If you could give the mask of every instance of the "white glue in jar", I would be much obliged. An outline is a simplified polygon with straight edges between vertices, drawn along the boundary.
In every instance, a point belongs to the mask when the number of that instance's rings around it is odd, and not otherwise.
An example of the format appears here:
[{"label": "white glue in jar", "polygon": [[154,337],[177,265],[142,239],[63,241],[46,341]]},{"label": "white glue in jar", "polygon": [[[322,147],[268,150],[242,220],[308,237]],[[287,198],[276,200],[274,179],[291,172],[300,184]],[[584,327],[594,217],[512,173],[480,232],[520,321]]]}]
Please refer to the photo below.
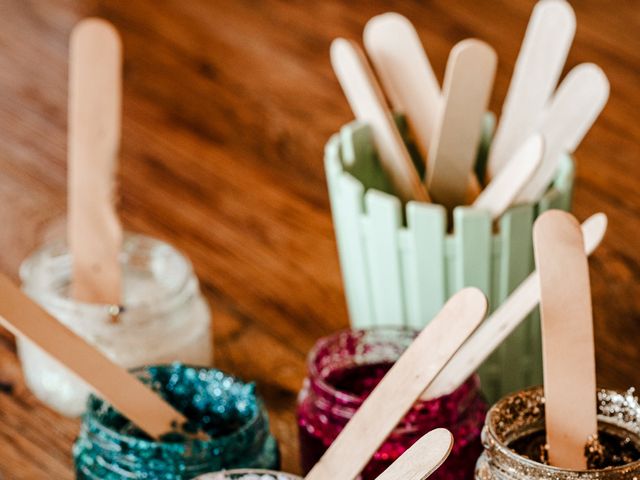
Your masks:
[{"label": "white glue in jar", "polygon": [[[207,366],[211,364],[213,355],[210,310],[200,291],[199,284],[188,259],[168,243],[138,234],[127,234],[124,239],[120,259],[123,287],[121,306],[81,303],[69,297],[72,260],[66,245],[61,241],[45,244],[26,259],[21,265],[20,274],[23,290],[59,321],[92,344],[121,366],[128,368],[179,361],[188,364]],[[84,383],[33,344],[18,338],[17,346],[27,385],[40,400],[55,410],[67,416],[78,416],[84,411],[89,389]]]}]

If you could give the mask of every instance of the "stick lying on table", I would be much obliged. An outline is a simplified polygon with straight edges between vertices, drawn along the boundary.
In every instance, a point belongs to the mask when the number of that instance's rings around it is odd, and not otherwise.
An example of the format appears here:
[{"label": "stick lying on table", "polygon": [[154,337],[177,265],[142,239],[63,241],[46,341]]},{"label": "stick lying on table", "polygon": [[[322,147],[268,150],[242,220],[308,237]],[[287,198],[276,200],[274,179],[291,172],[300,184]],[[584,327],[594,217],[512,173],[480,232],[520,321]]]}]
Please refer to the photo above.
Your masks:
[{"label": "stick lying on table", "polygon": [[571,214],[556,209],[542,214],[534,224],[534,248],[536,264],[539,274],[543,356],[546,437],[550,464],[557,467],[575,470],[587,470],[585,450],[588,441],[598,437],[597,416],[595,354],[589,271],[582,233],[579,224]]},{"label": "stick lying on table", "polygon": [[185,424],[187,419],[159,396],[131,374],[111,361],[107,357],[48,314],[30,299],[4,275],[0,274],[0,323],[16,335],[19,335],[39,347],[70,370],[94,389],[96,393],[154,439]]},{"label": "stick lying on table", "polygon": [[121,45],[117,31],[106,21],[93,18],[81,21],[73,30],[70,48],[68,160],[68,180],[69,198],[68,239],[73,263],[71,297],[83,302],[117,305],[121,304],[121,273],[119,261],[122,239],[122,229],[115,210],[114,189],[120,133],[121,89]]},{"label": "stick lying on table", "polygon": [[449,431],[443,428],[439,428],[431,431],[422,437],[404,453],[389,467],[380,475],[375,480],[423,480],[427,478],[439,468],[446,459],[450,453],[453,445],[453,436]]},{"label": "stick lying on table", "polygon": [[422,183],[408,151],[395,124],[392,114],[386,106],[384,96],[363,53],[355,43],[344,39],[335,39],[331,46],[331,62],[342,88],[357,119],[370,125],[374,142],[382,165],[399,197],[404,201],[417,200],[426,202],[430,201],[426,188]]},{"label": "stick lying on table", "polygon": [[460,291],[449,300],[435,318],[428,324],[375,388],[322,457],[305,478],[309,480],[353,480],[363,469],[380,446],[441,370],[483,319],[487,308],[486,298],[477,288],[467,288]]},{"label": "stick lying on table", "polygon": [[[540,291],[537,271],[527,277],[493,314],[489,316],[477,330],[460,349],[425,392],[423,398],[427,399],[434,398],[450,393],[460,386],[493,352],[537,305],[540,298]],[[596,249],[603,239],[607,226],[607,216],[599,212],[587,219],[582,225],[585,242],[585,252],[590,255]]]}]

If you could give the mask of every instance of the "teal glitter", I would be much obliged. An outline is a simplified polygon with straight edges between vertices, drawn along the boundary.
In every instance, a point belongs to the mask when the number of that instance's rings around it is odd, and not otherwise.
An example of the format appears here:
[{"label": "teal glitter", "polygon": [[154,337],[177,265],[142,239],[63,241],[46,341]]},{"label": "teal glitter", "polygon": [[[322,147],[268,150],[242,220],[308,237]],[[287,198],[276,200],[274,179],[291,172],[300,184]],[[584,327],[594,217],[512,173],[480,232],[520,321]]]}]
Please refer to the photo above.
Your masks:
[{"label": "teal glitter", "polygon": [[267,413],[255,392],[255,384],[244,382],[219,370],[177,364],[152,366],[134,370],[135,374],[187,417],[191,421],[184,428],[185,432],[201,429],[212,438],[206,441],[191,439],[184,433],[168,433],[159,441],[154,441],[104,401],[94,395],[89,398],[80,433],[73,448],[77,479],[119,480],[123,479],[186,480],[207,472],[235,468],[256,468],[279,469],[279,455],[276,441],[270,433]]}]

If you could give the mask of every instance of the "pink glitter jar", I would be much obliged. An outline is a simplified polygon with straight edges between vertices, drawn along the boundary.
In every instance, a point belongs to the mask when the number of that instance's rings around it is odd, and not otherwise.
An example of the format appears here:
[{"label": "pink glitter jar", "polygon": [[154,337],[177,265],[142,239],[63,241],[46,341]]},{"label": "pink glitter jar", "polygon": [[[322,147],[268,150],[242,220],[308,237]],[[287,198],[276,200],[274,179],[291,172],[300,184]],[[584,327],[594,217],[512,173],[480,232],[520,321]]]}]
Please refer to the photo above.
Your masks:
[{"label": "pink glitter jar", "polygon": [[[401,328],[378,328],[370,330],[346,331],[319,340],[308,356],[308,374],[298,398],[297,420],[299,429],[302,467],[305,472],[309,471],[355,413],[367,396],[418,334],[413,330]],[[478,378],[474,376],[450,394],[426,401],[420,400],[400,423],[374,456],[361,475],[362,480],[373,480],[418,439],[432,429],[443,426],[453,432],[455,443],[452,452],[447,461],[430,477],[435,480],[456,480],[472,478],[476,461],[483,449],[480,440],[480,434],[488,408],[481,396]]]}]

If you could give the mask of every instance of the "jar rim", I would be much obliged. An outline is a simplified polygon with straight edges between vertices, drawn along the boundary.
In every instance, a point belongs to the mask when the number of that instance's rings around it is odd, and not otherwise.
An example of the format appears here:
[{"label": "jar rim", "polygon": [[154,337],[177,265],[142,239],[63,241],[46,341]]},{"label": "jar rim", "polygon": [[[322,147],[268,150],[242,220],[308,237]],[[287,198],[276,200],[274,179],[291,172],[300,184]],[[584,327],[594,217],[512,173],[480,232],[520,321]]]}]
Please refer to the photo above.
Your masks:
[{"label": "jar rim", "polygon": [[[512,461],[521,463],[531,468],[541,470],[545,473],[554,474],[581,475],[600,472],[615,473],[621,472],[630,468],[640,468],[640,459],[626,464],[613,467],[608,467],[601,469],[593,469],[583,470],[567,469],[541,463],[520,455],[513,450],[509,448],[495,428],[495,417],[500,414],[502,408],[516,397],[533,398],[537,397],[541,398],[540,405],[544,405],[543,386],[535,386],[507,395],[494,404],[489,410],[486,416],[486,422],[485,427],[500,455],[507,457]],[[596,393],[599,399],[604,395],[625,395],[618,391],[607,389],[597,389]]]},{"label": "jar rim", "polygon": [[293,474],[285,472],[265,469],[230,469],[228,470],[224,470],[217,472],[213,472],[202,475],[195,478],[194,480],[209,480],[211,475],[222,474],[226,477],[230,475],[241,475],[254,474],[271,475],[275,477],[284,475],[291,480],[304,480],[300,476]]},{"label": "jar rim", "polygon": [[[128,301],[120,305],[84,302],[73,299],[68,295],[53,288],[37,292],[44,302],[61,311],[76,311],[92,319],[98,316],[114,317],[121,313],[137,312],[143,311],[151,313],[168,310],[181,301],[178,297],[182,292],[186,292],[191,284],[197,287],[197,281],[194,277],[193,267],[188,257],[175,247],[166,241],[140,233],[125,231],[123,237],[122,248],[120,253],[121,261],[123,257],[132,255],[142,249],[162,248],[166,253],[167,258],[172,257],[182,265],[183,271],[177,282],[164,290],[163,295],[132,302]],[[42,244],[29,254],[22,262],[19,269],[19,277],[23,287],[28,291],[29,280],[39,267],[38,262],[43,259],[62,258],[70,263],[71,257],[66,240],[62,237],[57,237]],[[135,313],[130,318],[138,317]]]},{"label": "jar rim", "polygon": [[325,380],[318,367],[316,360],[322,349],[337,342],[342,338],[349,336],[353,337],[374,334],[378,334],[382,335],[386,332],[402,335],[406,335],[406,339],[411,341],[418,335],[418,331],[409,327],[403,326],[376,326],[366,329],[344,329],[319,339],[312,348],[307,356],[307,368],[309,373],[309,377],[315,385],[324,393],[334,398],[337,398],[344,402],[355,405],[360,405],[364,400],[360,397],[354,394],[338,389]]},{"label": "jar rim", "polygon": [[[307,356],[308,377],[311,383],[311,388],[319,390],[322,394],[339,400],[350,407],[358,407],[365,401],[362,397],[336,388],[327,381],[320,371],[316,361],[320,352],[325,348],[340,341],[341,338],[351,337],[351,338],[390,334],[408,341],[408,346],[417,336],[421,332],[413,328],[401,325],[380,325],[365,329],[344,329],[319,339],[312,348]],[[478,384],[477,376],[473,375],[461,385],[444,395],[427,399],[427,403],[456,396],[463,386],[471,382]],[[399,353],[398,358],[403,354]]]},{"label": "jar rim", "polygon": [[[142,450],[154,447],[174,451],[188,451],[194,447],[212,447],[233,442],[234,439],[242,436],[253,429],[259,428],[261,420],[265,422],[264,429],[268,431],[268,414],[261,399],[253,389],[252,394],[256,407],[252,415],[239,427],[229,433],[204,439],[188,437],[183,442],[174,442],[141,438],[134,435],[123,433],[103,423],[96,415],[96,410],[89,407],[96,399],[100,406],[108,404],[105,400],[92,393],[87,401],[87,408],[83,417],[83,422],[91,425],[111,439],[131,445],[135,445]],[[199,371],[216,372],[223,374],[225,379],[231,379],[234,384],[249,385],[253,382],[246,382],[231,374],[215,368],[184,364],[179,365]],[[179,364],[174,363],[138,367],[128,371],[137,376],[151,368],[172,368]]]}]

